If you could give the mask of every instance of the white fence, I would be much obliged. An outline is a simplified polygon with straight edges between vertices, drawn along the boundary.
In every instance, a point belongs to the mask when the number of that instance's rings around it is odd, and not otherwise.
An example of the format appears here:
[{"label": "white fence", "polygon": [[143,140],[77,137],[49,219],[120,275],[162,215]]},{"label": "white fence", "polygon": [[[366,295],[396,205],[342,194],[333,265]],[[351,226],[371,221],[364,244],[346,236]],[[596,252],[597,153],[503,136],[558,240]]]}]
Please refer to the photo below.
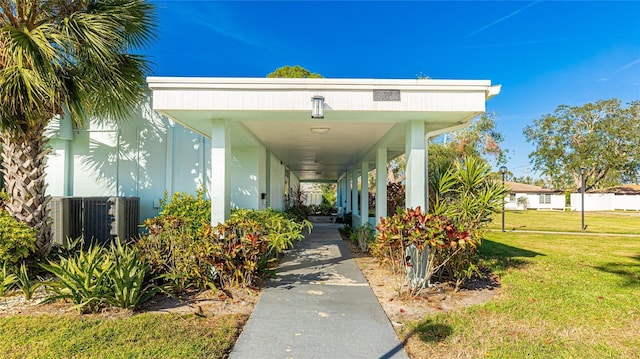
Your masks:
[{"label": "white fence", "polygon": [[[584,193],[584,211],[604,211],[623,210],[640,211],[640,195],[622,195],[611,193]],[[571,211],[580,211],[582,203],[581,201],[582,197],[582,193],[571,193]]]}]

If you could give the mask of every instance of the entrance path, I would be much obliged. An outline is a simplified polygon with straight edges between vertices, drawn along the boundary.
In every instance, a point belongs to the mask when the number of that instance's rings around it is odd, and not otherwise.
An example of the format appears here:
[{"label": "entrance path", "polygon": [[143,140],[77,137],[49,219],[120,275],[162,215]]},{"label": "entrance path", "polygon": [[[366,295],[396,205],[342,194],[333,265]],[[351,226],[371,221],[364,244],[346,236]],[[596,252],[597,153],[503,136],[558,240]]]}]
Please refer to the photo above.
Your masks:
[{"label": "entrance path", "polygon": [[276,272],[278,277],[270,280],[230,355],[230,359],[261,358],[408,358],[381,306],[339,234],[338,229],[341,225],[316,223],[312,232],[295,249],[288,251]]}]

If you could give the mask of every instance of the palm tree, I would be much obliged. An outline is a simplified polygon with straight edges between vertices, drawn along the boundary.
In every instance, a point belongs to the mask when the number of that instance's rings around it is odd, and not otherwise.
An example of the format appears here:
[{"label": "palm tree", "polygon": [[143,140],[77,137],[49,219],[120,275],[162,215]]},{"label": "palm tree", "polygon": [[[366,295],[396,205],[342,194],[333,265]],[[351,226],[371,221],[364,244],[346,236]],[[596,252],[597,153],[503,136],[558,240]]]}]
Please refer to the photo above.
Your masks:
[{"label": "palm tree", "polygon": [[53,118],[67,114],[76,126],[80,126],[88,119],[120,120],[126,118],[129,110],[139,102],[146,92],[145,73],[148,69],[147,60],[130,52],[147,44],[153,37],[155,17],[153,5],[144,0],[0,0],[0,127],[4,180],[9,199],[4,206],[12,215],[36,229],[36,253],[42,257],[50,251],[50,226],[46,209],[49,199],[46,195],[45,170],[48,147],[44,131]]}]

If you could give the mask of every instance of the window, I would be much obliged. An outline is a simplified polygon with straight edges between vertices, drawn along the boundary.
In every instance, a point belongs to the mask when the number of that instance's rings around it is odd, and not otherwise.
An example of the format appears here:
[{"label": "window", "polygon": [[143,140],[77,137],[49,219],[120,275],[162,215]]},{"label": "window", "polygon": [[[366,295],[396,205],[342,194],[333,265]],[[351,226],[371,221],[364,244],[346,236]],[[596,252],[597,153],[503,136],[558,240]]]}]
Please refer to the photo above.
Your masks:
[{"label": "window", "polygon": [[542,204],[551,204],[551,194],[539,194],[539,203]]},{"label": "window", "polygon": [[510,193],[509,196],[509,202],[515,202],[516,200],[516,194],[514,193]]}]

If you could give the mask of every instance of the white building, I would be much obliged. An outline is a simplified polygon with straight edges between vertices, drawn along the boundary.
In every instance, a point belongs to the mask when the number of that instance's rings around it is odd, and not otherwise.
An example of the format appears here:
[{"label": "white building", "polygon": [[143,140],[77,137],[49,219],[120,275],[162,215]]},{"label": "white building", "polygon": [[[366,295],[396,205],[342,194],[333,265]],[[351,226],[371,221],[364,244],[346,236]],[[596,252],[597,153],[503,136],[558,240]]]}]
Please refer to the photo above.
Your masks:
[{"label": "white building", "polygon": [[[52,151],[48,167],[49,194],[56,196],[139,196],[141,220],[155,215],[164,192],[194,192],[200,186],[205,186],[212,200],[212,224],[224,221],[233,207],[260,209],[268,207],[283,209],[289,193],[302,182],[332,182],[338,184],[338,204],[346,212],[353,212],[355,225],[368,221],[359,214],[368,212],[366,199],[360,201],[362,208],[352,208],[352,203],[358,203],[357,181],[361,177],[362,187],[367,188],[367,172],[376,168],[378,193],[386,193],[386,165],[389,159],[407,153],[406,206],[427,208],[426,174],[427,141],[429,137],[468,126],[474,117],[485,111],[485,101],[499,93],[500,88],[485,80],[430,80],[220,78],[189,78],[149,77],[148,82],[152,92],[150,102],[142,104],[127,123],[101,125],[91,122],[85,129],[75,130],[66,118],[54,127],[51,136]],[[378,196],[376,218],[386,216],[386,196]]]},{"label": "white building", "polygon": [[505,198],[505,209],[510,210],[543,209],[565,210],[565,195],[560,191],[550,189],[546,189],[538,186],[513,182],[505,181],[505,185],[509,188],[509,194],[507,198]]}]

